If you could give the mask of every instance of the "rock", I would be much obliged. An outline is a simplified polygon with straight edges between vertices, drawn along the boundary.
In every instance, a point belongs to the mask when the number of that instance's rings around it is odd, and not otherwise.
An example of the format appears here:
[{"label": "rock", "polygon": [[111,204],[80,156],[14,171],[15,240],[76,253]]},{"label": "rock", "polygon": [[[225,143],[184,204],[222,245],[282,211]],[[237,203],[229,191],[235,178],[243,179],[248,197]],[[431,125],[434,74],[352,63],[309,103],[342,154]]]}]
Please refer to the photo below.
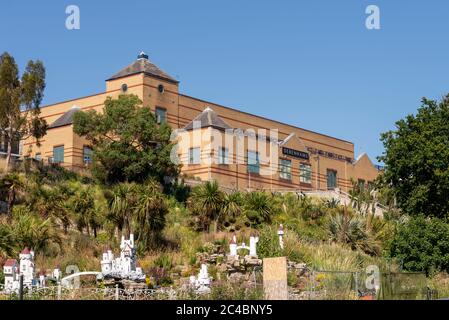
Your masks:
[{"label": "rock", "polygon": [[246,278],[245,274],[238,272],[233,272],[235,273],[231,273],[228,278],[228,281],[232,283],[240,283],[246,280]]},{"label": "rock", "polygon": [[307,265],[304,263],[296,263],[295,265],[294,263],[294,268],[297,269],[307,269]]},{"label": "rock", "polygon": [[133,281],[129,280],[123,280],[121,281],[122,287],[126,290],[140,290],[147,289],[147,287],[146,283],[137,283]]},{"label": "rock", "polygon": [[261,266],[262,264],[262,260],[257,258],[258,257],[249,256],[245,256],[244,260],[244,264],[249,267]]},{"label": "rock", "polygon": [[225,264],[219,264],[217,267],[217,271],[221,273],[223,273],[227,271],[228,269],[227,265]]}]

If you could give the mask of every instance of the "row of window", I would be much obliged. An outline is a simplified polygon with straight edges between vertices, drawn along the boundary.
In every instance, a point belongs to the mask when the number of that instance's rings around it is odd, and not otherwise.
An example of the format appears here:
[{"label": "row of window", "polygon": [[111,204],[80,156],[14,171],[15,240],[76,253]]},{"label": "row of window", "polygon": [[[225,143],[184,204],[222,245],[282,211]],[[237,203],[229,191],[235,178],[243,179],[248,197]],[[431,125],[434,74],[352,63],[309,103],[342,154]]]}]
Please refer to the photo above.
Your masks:
[{"label": "row of window", "polygon": [[[254,151],[247,150],[247,157],[248,161],[247,170],[248,173],[259,174],[260,170],[259,153]],[[291,160],[284,159],[280,159],[279,169],[280,173],[280,178],[288,180],[292,180],[292,164]],[[302,163],[300,165],[300,183],[312,184],[312,172],[311,165]],[[194,148],[189,148],[189,159],[188,163],[192,165],[200,164],[200,147]],[[218,148],[218,164],[229,164],[228,153],[228,148]]]},{"label": "row of window", "polygon": [[[64,163],[64,145],[60,145],[62,146],[54,146],[53,149],[53,154],[51,160],[52,163]],[[86,164],[90,164],[92,161],[92,156],[93,152],[91,148],[84,145],[83,150],[83,162]],[[41,161],[42,157],[41,153],[36,153],[35,158],[37,161]]]}]

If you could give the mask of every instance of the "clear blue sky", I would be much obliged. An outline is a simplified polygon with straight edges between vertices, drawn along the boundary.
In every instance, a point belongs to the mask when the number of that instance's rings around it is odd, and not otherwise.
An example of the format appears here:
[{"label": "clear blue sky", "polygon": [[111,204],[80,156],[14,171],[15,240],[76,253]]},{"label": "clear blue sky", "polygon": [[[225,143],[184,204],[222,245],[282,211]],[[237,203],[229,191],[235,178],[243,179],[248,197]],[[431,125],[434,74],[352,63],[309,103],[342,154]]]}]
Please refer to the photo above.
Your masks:
[{"label": "clear blue sky", "polygon": [[[27,60],[40,58],[47,67],[47,86],[44,103],[47,104],[104,91],[106,78],[133,61],[141,50],[147,52],[153,62],[181,81],[180,89],[183,93],[355,142],[355,153],[367,152],[373,160],[384,150],[379,140],[380,133],[393,128],[396,120],[416,111],[422,97],[439,98],[449,91],[449,2],[444,0],[415,1],[395,0],[339,0],[277,1],[247,0],[243,1],[219,0],[160,1],[86,1],[11,1],[0,8],[0,52],[7,51],[14,55],[22,70]],[[370,31],[365,28],[365,8],[370,4],[379,5],[381,12],[381,31]],[[71,4],[79,5],[81,13],[81,29],[70,31],[65,28],[65,7]]]}]

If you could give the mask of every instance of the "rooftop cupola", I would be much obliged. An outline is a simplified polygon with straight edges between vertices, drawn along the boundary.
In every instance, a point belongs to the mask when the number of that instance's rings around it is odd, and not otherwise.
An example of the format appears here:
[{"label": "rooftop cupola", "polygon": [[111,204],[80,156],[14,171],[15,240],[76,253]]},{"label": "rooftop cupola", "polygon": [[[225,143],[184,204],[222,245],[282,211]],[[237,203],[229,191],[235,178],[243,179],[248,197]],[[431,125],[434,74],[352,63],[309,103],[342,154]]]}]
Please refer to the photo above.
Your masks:
[{"label": "rooftop cupola", "polygon": [[113,75],[108,79],[106,81],[114,80],[143,73],[147,76],[167,81],[174,84],[178,84],[180,82],[172,77],[150,61],[148,55],[142,51],[137,57],[135,61],[129,65]]},{"label": "rooftop cupola", "polygon": [[142,51],[138,56],[138,60],[140,59],[144,59],[148,60],[149,58],[149,56]]}]

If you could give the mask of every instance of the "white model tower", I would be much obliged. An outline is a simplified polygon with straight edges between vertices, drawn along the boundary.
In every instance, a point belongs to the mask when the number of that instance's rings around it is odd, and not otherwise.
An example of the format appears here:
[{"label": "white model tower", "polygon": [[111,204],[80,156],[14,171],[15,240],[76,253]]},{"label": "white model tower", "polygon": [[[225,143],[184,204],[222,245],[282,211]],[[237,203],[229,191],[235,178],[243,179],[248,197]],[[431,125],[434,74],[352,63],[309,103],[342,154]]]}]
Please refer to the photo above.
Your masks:
[{"label": "white model tower", "polygon": [[35,269],[34,256],[34,251],[27,248],[26,248],[20,253],[19,258],[20,260],[19,275],[23,275],[23,283],[24,287],[30,287],[33,283]]},{"label": "white model tower", "polygon": [[250,246],[249,250],[250,252],[250,256],[255,257],[257,257],[257,251],[256,251],[258,240],[259,242],[259,237],[255,236],[251,236],[250,239]]},{"label": "white model tower", "polygon": [[7,292],[11,292],[16,290],[18,286],[18,281],[19,265],[15,259],[7,259],[3,267],[4,279],[4,290]]},{"label": "white model tower", "polygon": [[284,249],[284,244],[283,239],[284,233],[284,229],[282,224],[281,223],[277,233],[279,238],[279,244],[281,249]]},{"label": "white model tower", "polygon": [[233,235],[231,241],[229,245],[230,252],[230,256],[235,256],[233,257],[237,256],[237,240],[235,235]]}]

